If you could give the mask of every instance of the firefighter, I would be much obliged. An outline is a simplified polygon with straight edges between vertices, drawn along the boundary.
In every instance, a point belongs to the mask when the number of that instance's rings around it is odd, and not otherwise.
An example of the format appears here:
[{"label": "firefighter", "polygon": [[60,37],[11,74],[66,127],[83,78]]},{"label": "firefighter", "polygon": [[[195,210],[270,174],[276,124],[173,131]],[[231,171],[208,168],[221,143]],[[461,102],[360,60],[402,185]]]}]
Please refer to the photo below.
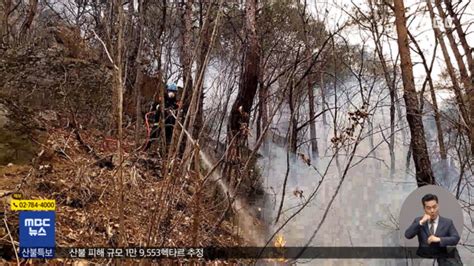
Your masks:
[{"label": "firefighter", "polygon": [[[177,99],[178,88],[175,83],[171,83],[166,86],[167,91],[165,95],[164,102],[164,120],[165,134],[166,146],[170,145],[172,138],[173,130],[176,119],[172,114],[173,112],[176,117],[177,115],[178,104]],[[151,145],[160,135],[160,130],[159,123],[161,116],[163,110],[161,108],[160,103],[156,102],[152,105],[153,121],[153,127],[152,127],[149,139],[144,149],[145,151],[148,150]]]}]

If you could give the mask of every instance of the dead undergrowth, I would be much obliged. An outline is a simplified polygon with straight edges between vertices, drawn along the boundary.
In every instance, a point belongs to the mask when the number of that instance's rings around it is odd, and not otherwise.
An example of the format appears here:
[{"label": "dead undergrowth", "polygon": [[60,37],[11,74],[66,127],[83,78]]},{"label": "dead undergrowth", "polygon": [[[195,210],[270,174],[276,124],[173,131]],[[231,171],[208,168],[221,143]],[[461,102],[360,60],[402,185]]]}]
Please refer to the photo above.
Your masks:
[{"label": "dead undergrowth", "polygon": [[[16,246],[18,245],[18,213],[10,211],[8,203],[13,192],[21,192],[26,199],[55,199],[57,204],[56,215],[56,245],[62,247],[117,246],[119,241],[119,218],[117,171],[119,163],[116,158],[116,142],[105,130],[109,122],[107,93],[108,73],[104,67],[82,60],[69,60],[50,50],[41,52],[26,49],[9,52],[0,63],[0,70],[6,78],[0,97],[8,108],[11,122],[24,124],[31,140],[37,144],[37,149],[30,163],[19,165],[13,164],[0,166],[0,181],[1,199],[4,205],[6,223]],[[139,246],[154,245],[182,247],[191,246],[194,217],[193,197],[199,182],[192,176],[180,176],[162,177],[162,162],[158,153],[150,154],[135,150],[133,125],[129,124],[124,130],[124,160],[122,164],[125,190],[124,213],[125,238],[127,246]],[[197,222],[198,246],[233,246],[242,244],[243,240],[235,234],[235,229],[227,219],[215,229],[215,221],[221,217],[223,203],[215,197],[214,188],[206,187],[200,201],[201,211]],[[173,180],[179,185],[167,202],[160,197],[164,183]],[[11,248],[12,242],[5,231],[0,243]],[[7,260],[16,261],[11,249]],[[162,209],[170,210],[159,218],[158,214]],[[25,57],[19,63],[16,57]]]}]

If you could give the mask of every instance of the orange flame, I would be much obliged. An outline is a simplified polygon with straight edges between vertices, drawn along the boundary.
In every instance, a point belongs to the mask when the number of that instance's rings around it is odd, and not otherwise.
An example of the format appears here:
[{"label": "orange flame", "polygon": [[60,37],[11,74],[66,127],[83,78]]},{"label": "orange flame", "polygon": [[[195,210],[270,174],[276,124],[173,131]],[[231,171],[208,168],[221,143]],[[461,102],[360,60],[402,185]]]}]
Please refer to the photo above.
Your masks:
[{"label": "orange flame", "polygon": [[282,235],[278,235],[275,240],[274,245],[276,247],[284,247],[284,246],[286,243],[286,241],[285,241],[283,236]]},{"label": "orange flame", "polygon": [[[283,248],[285,246],[286,242],[283,236],[283,235],[279,234],[281,235],[277,235],[275,240],[274,242],[274,246],[277,248]],[[280,259],[275,259],[279,262],[283,262],[287,261],[287,260],[283,258],[278,258]],[[285,251],[282,251],[282,255],[284,252]]]}]

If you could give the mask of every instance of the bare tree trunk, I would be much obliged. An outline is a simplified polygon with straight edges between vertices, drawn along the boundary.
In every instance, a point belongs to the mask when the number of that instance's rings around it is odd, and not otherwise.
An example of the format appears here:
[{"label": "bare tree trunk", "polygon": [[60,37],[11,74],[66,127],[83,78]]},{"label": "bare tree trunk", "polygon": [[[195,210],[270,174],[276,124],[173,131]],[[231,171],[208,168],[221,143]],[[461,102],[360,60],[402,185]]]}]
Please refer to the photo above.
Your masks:
[{"label": "bare tree trunk", "polygon": [[[181,11],[181,28],[180,37],[181,41],[180,50],[180,62],[183,70],[182,74],[183,84],[183,90],[180,97],[182,105],[181,108],[183,114],[187,114],[190,107],[193,94],[193,80],[192,73],[193,55],[192,50],[193,29],[192,24],[193,16],[193,12],[192,8],[195,0],[182,0],[180,5],[184,8]],[[174,127],[173,132],[173,138],[171,146],[169,148],[169,158],[171,161],[171,156],[177,155],[181,156],[184,154],[187,144],[187,138],[182,138],[182,127]],[[188,120],[183,122],[185,129],[188,129],[190,121]]]},{"label": "bare tree trunk", "polygon": [[[266,128],[269,122],[268,119],[268,86],[265,85],[263,79],[263,74],[264,70],[260,71],[259,84],[259,96],[258,94],[259,100],[259,106],[258,111],[259,109],[257,124],[258,122],[257,129],[257,139],[259,139],[261,135],[262,134],[266,134],[264,129]],[[267,151],[268,145],[266,141],[263,142],[263,147],[264,151]],[[264,139],[265,141],[265,137],[264,135]]]},{"label": "bare tree trunk", "polygon": [[[120,67],[116,59],[116,55],[118,47],[117,41],[119,40],[114,36],[118,36],[119,27],[114,24],[118,24],[118,20],[116,6],[119,0],[107,1],[107,10],[104,21],[104,30],[106,33],[105,43],[110,55],[113,59],[112,66],[113,64],[114,70],[113,68],[114,73],[112,74],[116,75],[117,68]],[[118,81],[116,76],[113,76],[112,85],[113,83],[112,107],[112,118],[111,125],[109,129],[108,134],[112,136],[118,136],[118,124],[119,116],[118,111],[119,101],[117,91]],[[107,57],[107,53],[105,56]]]},{"label": "bare tree trunk", "polygon": [[[324,109],[327,107],[327,103],[325,87],[324,78],[324,74],[322,70],[320,73],[320,85],[321,101],[322,109]],[[325,113],[321,116],[323,116],[323,123],[325,126],[329,125],[328,121],[327,120],[326,113]]]},{"label": "bare tree trunk", "polygon": [[232,92],[232,91],[233,90],[229,89],[227,94],[225,98],[225,103],[224,101],[223,107],[222,114],[219,121],[219,125],[217,133],[217,143],[215,149],[216,153],[218,151],[219,145],[221,139],[220,137],[222,132],[222,128],[224,124],[224,120],[225,120],[228,109],[229,104]]},{"label": "bare tree trunk", "polygon": [[[315,83],[314,76],[311,71],[312,63],[309,59],[307,62],[308,71],[310,71],[307,77],[307,90],[308,96],[309,114],[310,120],[315,116],[315,104],[314,89],[313,87]],[[307,0],[304,1],[303,11],[301,16],[303,25],[303,33],[304,33],[303,37],[305,44],[305,53],[307,58],[311,58],[311,46],[308,39],[308,19],[306,11],[307,7]],[[311,156],[313,160],[319,157],[317,138],[316,131],[315,120],[311,120],[309,126],[310,126],[310,134],[311,152]]]},{"label": "bare tree trunk", "polygon": [[410,166],[412,154],[412,144],[410,143],[408,147],[408,149],[406,157],[406,174],[407,176],[410,172]]},{"label": "bare tree trunk", "polygon": [[260,138],[261,133],[262,129],[262,115],[263,111],[262,108],[264,99],[263,96],[264,93],[263,88],[264,85],[262,81],[262,71],[260,74],[258,86],[258,111],[256,123],[256,137],[257,139]]},{"label": "bare tree trunk", "polygon": [[[422,63],[424,67],[427,74],[426,82],[428,82],[430,89],[430,95],[432,100],[432,104],[437,131],[437,136],[438,140],[439,150],[441,161],[440,160],[442,170],[441,171],[442,175],[437,178],[441,179],[446,180],[448,174],[447,159],[447,151],[445,146],[443,130],[441,122],[441,115],[439,111],[435,90],[431,76],[431,72],[436,55],[436,51],[438,44],[437,38],[436,41],[434,51],[432,59],[430,66],[428,64],[421,48],[416,40],[410,32],[408,32],[410,38],[415,45],[419,54],[422,59]],[[422,94],[420,98],[421,99],[423,98],[423,94]]]},{"label": "bare tree trunk", "polygon": [[183,70],[183,83],[184,89],[181,98],[183,101],[183,113],[186,113],[189,107],[191,98],[193,85],[192,72],[192,41],[192,7],[194,3],[194,0],[189,0],[185,1],[183,0],[181,4],[185,7],[182,13],[181,45],[181,54],[180,59]]},{"label": "bare tree trunk", "polygon": [[138,3],[139,23],[138,27],[139,35],[139,41],[137,54],[136,61],[136,76],[134,84],[135,97],[136,101],[136,117],[135,138],[135,142],[138,147],[140,144],[140,129],[142,124],[141,121],[141,109],[142,103],[141,98],[141,94],[140,92],[143,79],[144,69],[144,64],[142,60],[143,46],[144,21],[145,9],[144,5],[145,1],[139,0]]},{"label": "bare tree trunk", "polygon": [[[395,113],[396,91],[395,83],[390,74],[385,59],[383,52],[383,48],[380,41],[381,35],[379,31],[379,21],[377,21],[376,11],[373,4],[372,0],[368,0],[371,11],[371,19],[370,23],[372,30],[372,37],[373,37],[377,55],[380,61],[384,75],[385,81],[390,93],[390,136],[388,146],[389,146],[390,162],[390,174],[392,178],[395,171],[395,163],[396,159],[394,150],[395,144]],[[372,123],[369,121],[368,125],[371,130],[373,129]],[[373,143],[373,133],[371,140]],[[383,21],[382,24],[383,27]]]},{"label": "bare tree trunk", "polygon": [[[161,16],[162,14],[160,26],[155,46],[155,57],[159,59],[157,63],[157,69],[159,70],[158,75],[158,80],[161,82],[167,78],[166,70],[163,69],[161,57],[163,49],[162,41],[162,37],[164,32],[167,25],[167,19],[168,9],[167,0],[162,0],[161,5]],[[163,83],[162,85],[158,86],[157,92],[158,96],[158,102],[164,106],[164,101],[165,87]],[[164,128],[164,123],[165,119],[164,108],[160,108],[162,113],[161,113],[159,121],[159,127]],[[163,155],[166,150],[167,146],[165,141],[160,141],[160,150]],[[160,130],[160,136],[161,140],[166,140],[166,135],[165,130]],[[162,175],[165,176],[167,171],[166,167],[162,167]]]},{"label": "bare tree trunk", "polygon": [[453,85],[453,89],[455,94],[458,107],[459,108],[462,120],[462,127],[467,134],[469,139],[471,143],[471,146],[474,145],[474,141],[471,137],[471,131],[472,131],[470,119],[464,101],[461,89],[459,85],[453,65],[452,65],[450,57],[440,29],[434,24],[435,18],[435,14],[431,2],[427,0],[427,6],[432,20],[432,24],[435,35],[441,47],[446,64],[447,70]]},{"label": "bare tree trunk", "polygon": [[[396,158],[394,150],[396,144],[395,143],[395,104],[396,100],[395,95],[396,88],[390,85],[387,86],[389,86],[390,94],[390,135],[389,142],[390,164],[390,173],[391,177],[393,177],[395,172],[396,164],[395,165]],[[382,64],[385,65],[384,58],[383,59],[383,55],[381,59],[384,63]],[[386,66],[384,68],[384,72],[386,72],[387,71]],[[387,82],[392,84],[389,79]],[[387,72],[386,76],[388,77],[388,73]]]},{"label": "bare tree trunk", "polygon": [[[336,48],[334,38],[332,38],[332,53],[334,65],[334,82],[333,80],[334,106],[333,127],[333,131],[334,137],[338,137],[337,130],[338,105],[337,84],[337,65]],[[336,147],[335,152],[335,156],[336,166],[340,175],[342,174],[342,170],[339,157],[339,149],[340,148]]]},{"label": "bare tree trunk", "polygon": [[435,178],[432,172],[431,165],[424,134],[424,129],[417,96],[415,88],[408,38],[406,23],[405,10],[403,0],[394,0],[395,11],[397,36],[398,36],[398,43],[401,59],[401,66],[404,91],[404,96],[406,107],[407,119],[410,128],[414,162],[416,170],[417,185],[420,187],[429,184],[435,184]]},{"label": "bare tree trunk", "polygon": [[30,28],[34,18],[36,14],[38,4],[38,0],[30,0],[29,2],[29,6],[28,13],[21,27],[20,31],[20,35],[18,36],[20,40],[25,41],[27,37],[27,33]]},{"label": "bare tree trunk", "polygon": [[[201,195],[200,191],[203,184],[201,182],[196,190],[195,197],[193,221],[192,245],[196,247],[197,246],[199,246],[198,240],[199,238],[199,226],[201,219],[200,220],[201,206],[200,208]],[[196,175],[196,180],[202,180],[200,170],[200,153],[199,146],[195,144],[194,153],[194,171]]]},{"label": "bare tree trunk", "polygon": [[[314,83],[312,80],[313,75],[311,73],[308,77],[308,82],[307,86],[308,91],[309,111],[309,116],[311,120],[315,115],[315,102],[314,91],[313,87]],[[310,122],[310,131],[311,149],[312,159],[315,159],[319,158],[318,144],[317,141],[316,124],[315,126],[316,121],[314,120]]]},{"label": "bare tree trunk", "polygon": [[[127,48],[124,52],[124,63],[123,76],[124,90],[127,91],[127,88],[131,88],[135,84],[138,65],[137,64],[137,59],[139,51],[140,41],[140,19],[139,10],[135,11],[133,5],[131,7],[129,6],[127,11],[124,15],[124,43],[128,44]],[[138,24],[135,28],[134,21],[134,16],[138,18]]]},{"label": "bare tree trunk", "polygon": [[448,12],[451,17],[452,17],[455,28],[465,53],[471,74],[471,80],[473,83],[472,78],[473,74],[474,76],[474,60],[472,54],[472,49],[467,42],[465,32],[463,31],[461,23],[457,15],[454,11],[452,4],[452,0],[444,0],[445,5]]},{"label": "bare tree trunk", "polygon": [[293,83],[292,85],[291,83],[288,97],[288,101],[290,112],[290,118],[288,131],[289,145],[288,149],[290,150],[292,154],[296,154],[297,150],[297,143],[298,139],[297,137],[298,133],[297,128],[297,124],[295,107],[294,92]]},{"label": "bare tree trunk", "polygon": [[[95,21],[95,29],[100,38],[103,40],[110,52],[113,50],[111,38],[111,30],[109,24],[113,17],[112,12],[112,1],[107,1],[103,4],[99,2],[93,1],[91,3],[93,12],[93,16]],[[101,52],[99,56],[99,60],[107,61],[108,60],[107,56],[105,52],[101,50]]]},{"label": "bare tree trunk", "polygon": [[230,150],[228,159],[235,160],[237,155],[239,154],[238,147],[246,144],[251,109],[258,86],[258,80],[260,69],[260,45],[256,29],[257,0],[246,0],[245,5],[246,10],[245,23],[246,39],[245,56],[240,87],[235,101],[232,106],[228,123],[228,143],[230,144],[234,136],[238,135],[234,146],[229,148]]},{"label": "bare tree trunk", "polygon": [[[212,4],[207,0],[202,0],[199,2],[200,8],[200,22],[201,34],[200,39],[201,43],[199,51],[199,55],[197,65],[197,69],[198,71],[196,77],[197,83],[195,89],[199,91],[197,110],[195,119],[190,120],[195,122],[193,124],[192,135],[194,139],[198,139],[199,135],[203,125],[203,98],[204,100],[203,86],[205,78],[205,74],[207,66],[206,58],[210,49],[211,49],[210,44],[212,34],[211,27],[214,18],[213,14],[214,10],[208,7]],[[203,12],[206,8],[207,12]]]},{"label": "bare tree trunk", "polygon": [[[431,64],[429,67],[428,64],[421,48],[416,40],[409,31],[408,33],[411,40],[415,45],[422,60],[423,65],[427,74],[427,79],[430,89],[430,94],[434,111],[434,115],[435,121],[437,127],[437,131],[438,143],[440,151],[440,156],[442,160],[447,160],[447,153],[443,137],[443,129],[441,123],[441,115],[439,111],[437,100],[436,96],[433,82],[431,76],[431,71],[434,61],[436,54],[436,49],[438,42],[436,40],[435,50]],[[423,97],[423,95],[420,96]]]},{"label": "bare tree trunk", "polygon": [[256,8],[257,0],[246,0],[246,17],[245,24],[247,35],[247,43],[246,47],[244,67],[241,84],[237,97],[233,105],[231,112],[229,124],[229,128],[232,136],[238,133],[242,125],[248,126],[250,111],[257,88],[258,83],[260,56],[260,46],[256,31]]},{"label": "bare tree trunk", "polygon": [[113,55],[114,57],[114,65],[113,80],[116,98],[116,104],[114,107],[116,108],[117,128],[117,152],[119,164],[118,175],[118,189],[119,227],[120,236],[119,241],[122,247],[126,240],[124,230],[124,209],[123,168],[122,164],[123,158],[123,152],[122,145],[123,137],[122,124],[123,102],[122,58],[122,54],[124,49],[123,45],[123,25],[124,21],[122,0],[114,0],[114,8],[116,16],[116,23],[114,23],[114,33],[116,33],[116,41]]},{"label": "bare tree trunk", "polygon": [[470,79],[470,86],[466,86],[466,92],[469,104],[470,111],[469,116],[470,114],[470,138],[471,154],[474,154],[474,60],[472,54],[474,52],[467,42],[465,32],[463,31],[461,23],[457,15],[454,11],[451,0],[444,0],[445,5],[447,10],[449,14],[453,20],[454,25],[460,41],[466,56],[470,74],[471,74]]},{"label": "bare tree trunk", "polygon": [[[469,92],[470,86],[469,76],[467,70],[467,69],[463,61],[462,56],[456,43],[456,41],[452,33],[453,29],[447,28],[445,25],[446,36],[447,36],[454,55],[458,66],[461,79],[462,82],[467,92],[468,90]],[[440,15],[444,23],[446,20],[446,15],[444,11],[441,6],[441,0],[435,0],[435,4]]]},{"label": "bare tree trunk", "polygon": [[12,5],[12,1],[10,0],[3,0],[1,3],[1,10],[0,15],[1,13],[0,22],[0,45],[7,45],[9,41],[9,20],[8,22],[9,15]]}]

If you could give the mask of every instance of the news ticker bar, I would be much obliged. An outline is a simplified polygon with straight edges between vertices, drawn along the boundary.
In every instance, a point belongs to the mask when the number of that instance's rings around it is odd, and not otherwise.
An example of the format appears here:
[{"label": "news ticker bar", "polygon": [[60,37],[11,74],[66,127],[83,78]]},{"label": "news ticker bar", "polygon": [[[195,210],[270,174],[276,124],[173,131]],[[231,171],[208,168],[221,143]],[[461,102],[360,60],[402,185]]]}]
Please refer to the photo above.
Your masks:
[{"label": "news ticker bar", "polygon": [[[303,259],[393,259],[437,257],[454,258],[455,247],[441,248],[391,247],[285,247],[209,247],[193,248],[189,247],[185,248],[165,247],[133,247],[121,248],[99,247],[55,247],[54,252],[54,258],[85,258],[89,259],[98,258],[144,258],[153,259],[194,258],[210,260],[219,259],[292,259],[300,258]],[[436,254],[443,254],[436,256],[429,256],[435,251]],[[417,251],[423,254],[421,257],[417,255]],[[28,252],[27,248],[23,248],[23,252]],[[33,253],[38,254],[38,249]]]}]

